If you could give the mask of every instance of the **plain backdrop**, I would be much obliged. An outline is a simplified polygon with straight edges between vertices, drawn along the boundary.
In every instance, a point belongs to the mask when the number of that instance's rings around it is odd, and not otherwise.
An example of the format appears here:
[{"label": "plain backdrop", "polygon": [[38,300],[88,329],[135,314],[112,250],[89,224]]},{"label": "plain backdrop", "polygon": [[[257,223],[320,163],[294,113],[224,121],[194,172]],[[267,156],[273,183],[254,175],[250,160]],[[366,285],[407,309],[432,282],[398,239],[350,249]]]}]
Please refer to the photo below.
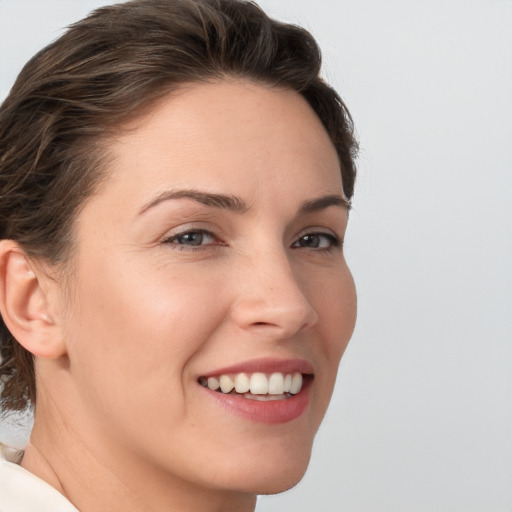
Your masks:
[{"label": "plain backdrop", "polygon": [[[338,384],[327,418],[318,435],[310,468],[302,483],[286,494],[259,499],[257,512],[339,512],[512,512],[512,503],[512,143],[512,0],[263,0],[259,3],[273,16],[305,26],[314,34],[324,51],[325,75],[338,89],[353,114],[361,146],[358,186],[346,244],[347,255],[359,290],[359,317],[355,334],[342,362]],[[0,0],[0,98],[4,98],[23,63],[37,50],[60,34],[61,28],[107,2],[88,0]],[[24,442],[9,424],[0,428],[4,441]]]}]

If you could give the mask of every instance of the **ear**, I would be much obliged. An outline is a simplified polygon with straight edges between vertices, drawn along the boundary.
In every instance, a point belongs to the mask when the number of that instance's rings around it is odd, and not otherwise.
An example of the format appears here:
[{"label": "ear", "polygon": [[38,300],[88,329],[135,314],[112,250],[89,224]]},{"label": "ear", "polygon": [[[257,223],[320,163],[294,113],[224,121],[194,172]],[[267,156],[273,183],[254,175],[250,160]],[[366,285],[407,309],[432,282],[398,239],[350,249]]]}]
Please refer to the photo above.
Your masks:
[{"label": "ear", "polygon": [[57,358],[65,354],[65,346],[59,325],[54,312],[56,296],[52,292],[52,282],[45,273],[32,262],[18,244],[11,240],[1,240],[0,245],[0,311],[3,320],[9,330],[20,344],[35,356],[45,358]]}]

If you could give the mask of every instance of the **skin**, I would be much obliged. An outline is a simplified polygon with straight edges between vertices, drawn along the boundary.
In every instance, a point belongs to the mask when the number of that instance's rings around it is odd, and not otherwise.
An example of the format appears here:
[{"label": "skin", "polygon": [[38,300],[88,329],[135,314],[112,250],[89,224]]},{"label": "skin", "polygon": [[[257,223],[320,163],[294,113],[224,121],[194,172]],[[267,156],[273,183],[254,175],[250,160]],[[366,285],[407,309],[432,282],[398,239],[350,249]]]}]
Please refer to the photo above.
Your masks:
[{"label": "skin", "polygon": [[[342,184],[337,154],[318,117],[299,94],[242,81],[223,81],[189,86],[167,98],[110,144],[109,177],[79,213],[75,227],[75,251],[69,264],[71,279],[48,278],[33,265],[29,266],[41,287],[41,319],[52,326],[44,349],[33,343],[38,380],[38,402],[34,431],[22,465],[55,486],[82,511],[253,511],[257,494],[281,492],[298,482],[306,470],[314,437],[328,405],[335,382],[338,364],[354,328],[356,305],[355,287],[341,248],[349,213],[342,203]],[[301,416],[283,424],[266,424],[248,420],[223,409],[206,395],[196,379],[212,370],[259,358],[305,359],[315,370],[309,405]],[[160,199],[181,189],[234,196],[245,206],[239,210],[209,205],[190,197]],[[340,202],[299,213],[304,203],[335,194]],[[208,230],[199,246],[189,245],[190,236],[201,239],[198,230]]]}]

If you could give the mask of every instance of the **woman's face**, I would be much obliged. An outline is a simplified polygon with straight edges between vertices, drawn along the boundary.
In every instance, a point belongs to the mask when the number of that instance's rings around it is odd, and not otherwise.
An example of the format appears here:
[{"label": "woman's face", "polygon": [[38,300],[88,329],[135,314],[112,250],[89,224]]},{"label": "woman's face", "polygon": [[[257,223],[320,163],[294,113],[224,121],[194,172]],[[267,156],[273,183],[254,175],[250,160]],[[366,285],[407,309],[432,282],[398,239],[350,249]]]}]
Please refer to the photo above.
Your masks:
[{"label": "woman's face", "polygon": [[[332,395],[338,364],[354,328],[356,304],[354,284],[343,254],[342,243],[348,221],[337,154],[319,119],[299,94],[242,81],[222,82],[189,86],[161,102],[156,108],[112,143],[108,179],[87,203],[77,218],[71,301],[63,321],[76,417],[88,417],[88,430],[94,432],[94,444],[110,447],[120,461],[130,460],[159,471],[169,478],[209,487],[263,493],[282,491],[298,481],[307,467],[312,442]],[[240,393],[225,393],[236,383]]]}]

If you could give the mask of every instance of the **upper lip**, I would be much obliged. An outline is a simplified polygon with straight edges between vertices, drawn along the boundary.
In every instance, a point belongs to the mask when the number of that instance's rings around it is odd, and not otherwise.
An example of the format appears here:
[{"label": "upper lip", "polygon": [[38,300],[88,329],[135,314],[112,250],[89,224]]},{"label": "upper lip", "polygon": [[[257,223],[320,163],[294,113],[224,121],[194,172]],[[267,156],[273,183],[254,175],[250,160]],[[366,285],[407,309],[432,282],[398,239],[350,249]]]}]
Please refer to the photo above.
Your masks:
[{"label": "upper lip", "polygon": [[249,373],[261,372],[262,373],[273,373],[277,372],[286,373],[291,373],[298,372],[304,374],[314,374],[314,369],[312,364],[305,360],[301,359],[283,359],[261,358],[238,363],[233,365],[213,370],[201,375],[203,377],[217,376],[226,374]]}]

